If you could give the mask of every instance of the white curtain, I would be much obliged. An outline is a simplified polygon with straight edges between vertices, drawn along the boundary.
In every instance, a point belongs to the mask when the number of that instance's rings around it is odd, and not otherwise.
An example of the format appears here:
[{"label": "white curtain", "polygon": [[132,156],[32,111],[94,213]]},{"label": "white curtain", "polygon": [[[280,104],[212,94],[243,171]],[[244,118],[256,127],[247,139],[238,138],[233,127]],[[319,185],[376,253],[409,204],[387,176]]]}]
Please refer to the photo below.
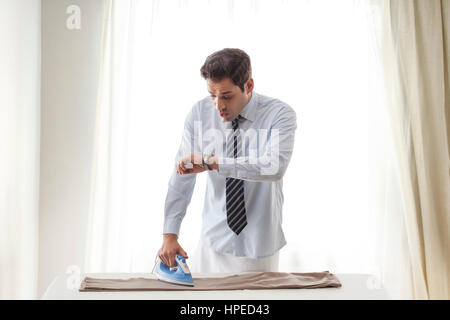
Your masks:
[{"label": "white curtain", "polygon": [[37,299],[38,239],[39,142],[40,77],[41,37],[40,30],[41,20],[40,16],[41,6],[40,1],[19,0],[21,1],[0,1],[0,41],[1,45],[0,56],[0,299]]},{"label": "white curtain", "polygon": [[[251,56],[256,91],[285,101],[296,109],[299,125],[294,153],[284,179],[284,195],[283,226],[288,243],[280,252],[280,271],[330,271],[336,273],[369,273],[373,275],[368,286],[385,284],[393,297],[409,298],[411,293],[408,254],[406,248],[398,178],[393,155],[386,104],[383,99],[380,66],[376,52],[374,27],[371,19],[377,19],[376,10],[366,1],[300,0],[284,1],[114,1],[106,0],[105,7],[102,69],[97,114],[94,166],[86,264],[86,272],[150,272],[162,240],[163,208],[174,157],[179,145],[185,116],[194,103],[208,94],[199,70],[207,55],[226,47],[239,47]],[[199,239],[206,176],[199,174],[192,200],[181,228],[180,243],[189,254],[193,252]]]},{"label": "white curtain", "polygon": [[[450,0],[432,0],[428,1],[412,0],[396,1],[372,0],[373,31],[375,36],[376,52],[381,63],[380,69],[384,90],[380,90],[388,115],[395,156],[394,166],[398,177],[395,187],[399,206],[387,206],[385,210],[386,220],[403,219],[403,226],[396,238],[401,240],[409,261],[404,271],[409,274],[412,297],[416,299],[450,299],[450,120],[450,85],[449,81],[450,69]],[[398,256],[394,255],[385,261],[391,265],[390,271],[398,262]],[[386,255],[391,251],[391,245],[398,245],[399,241],[387,241]],[[386,193],[391,199],[394,194]],[[391,226],[386,222],[385,227]]]}]

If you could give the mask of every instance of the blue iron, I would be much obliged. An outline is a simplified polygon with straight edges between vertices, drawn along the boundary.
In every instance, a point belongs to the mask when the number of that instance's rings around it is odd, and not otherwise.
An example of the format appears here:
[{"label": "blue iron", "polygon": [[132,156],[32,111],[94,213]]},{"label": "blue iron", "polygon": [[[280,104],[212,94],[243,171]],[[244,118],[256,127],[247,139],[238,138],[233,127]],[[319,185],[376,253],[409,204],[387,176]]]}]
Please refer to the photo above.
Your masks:
[{"label": "blue iron", "polygon": [[155,268],[156,268],[155,272],[158,277],[158,280],[174,284],[189,286],[194,286],[193,279],[185,259],[181,254],[177,254],[175,259],[177,266],[173,267],[169,267],[161,261],[158,256],[156,264]]}]

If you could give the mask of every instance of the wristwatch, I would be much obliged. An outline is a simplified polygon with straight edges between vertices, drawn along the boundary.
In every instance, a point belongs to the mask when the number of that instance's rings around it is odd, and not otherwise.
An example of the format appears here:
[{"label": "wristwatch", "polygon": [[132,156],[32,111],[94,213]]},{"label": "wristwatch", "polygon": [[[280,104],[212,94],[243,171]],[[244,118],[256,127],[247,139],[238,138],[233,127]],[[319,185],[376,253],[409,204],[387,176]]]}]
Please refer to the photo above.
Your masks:
[{"label": "wristwatch", "polygon": [[204,168],[208,170],[212,170],[211,165],[210,167],[209,161],[212,156],[214,156],[214,154],[204,154],[202,158],[202,164]]}]

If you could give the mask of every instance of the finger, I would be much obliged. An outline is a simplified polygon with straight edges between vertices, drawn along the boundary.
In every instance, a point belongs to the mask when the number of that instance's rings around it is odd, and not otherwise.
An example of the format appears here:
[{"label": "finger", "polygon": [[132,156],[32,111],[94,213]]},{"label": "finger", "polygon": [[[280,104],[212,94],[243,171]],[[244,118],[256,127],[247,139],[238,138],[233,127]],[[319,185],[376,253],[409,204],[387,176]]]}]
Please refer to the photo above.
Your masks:
[{"label": "finger", "polygon": [[179,169],[181,173],[185,173],[187,169],[184,162],[182,160],[179,165]]},{"label": "finger", "polygon": [[174,267],[175,265],[175,261],[174,256],[170,256],[169,259],[169,267]]},{"label": "finger", "polygon": [[165,264],[167,265],[165,257],[163,255],[159,255],[160,260]]},{"label": "finger", "polygon": [[184,248],[183,250],[181,247],[180,252],[185,258],[188,258],[188,256],[186,252],[185,253]]},{"label": "finger", "polygon": [[179,173],[182,174],[184,174],[185,173],[187,169],[185,167],[183,162],[181,161],[178,166],[178,168],[177,168]]},{"label": "finger", "polygon": [[165,257],[165,264],[168,266],[170,266],[170,262],[169,257],[165,256],[164,259]]}]

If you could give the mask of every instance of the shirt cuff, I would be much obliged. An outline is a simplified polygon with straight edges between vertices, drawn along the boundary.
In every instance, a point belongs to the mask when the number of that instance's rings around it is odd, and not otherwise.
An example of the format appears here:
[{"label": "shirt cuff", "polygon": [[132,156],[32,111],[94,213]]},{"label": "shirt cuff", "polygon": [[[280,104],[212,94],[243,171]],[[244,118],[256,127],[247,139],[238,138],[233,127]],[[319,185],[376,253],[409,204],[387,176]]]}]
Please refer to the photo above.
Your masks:
[{"label": "shirt cuff", "polygon": [[181,224],[181,220],[177,218],[166,218],[164,221],[163,234],[170,233],[175,234],[178,236]]},{"label": "shirt cuff", "polygon": [[237,172],[236,165],[236,160],[235,158],[231,158],[219,157],[218,160],[218,169],[217,171],[219,175],[227,177],[230,176],[236,176],[236,170]]}]

